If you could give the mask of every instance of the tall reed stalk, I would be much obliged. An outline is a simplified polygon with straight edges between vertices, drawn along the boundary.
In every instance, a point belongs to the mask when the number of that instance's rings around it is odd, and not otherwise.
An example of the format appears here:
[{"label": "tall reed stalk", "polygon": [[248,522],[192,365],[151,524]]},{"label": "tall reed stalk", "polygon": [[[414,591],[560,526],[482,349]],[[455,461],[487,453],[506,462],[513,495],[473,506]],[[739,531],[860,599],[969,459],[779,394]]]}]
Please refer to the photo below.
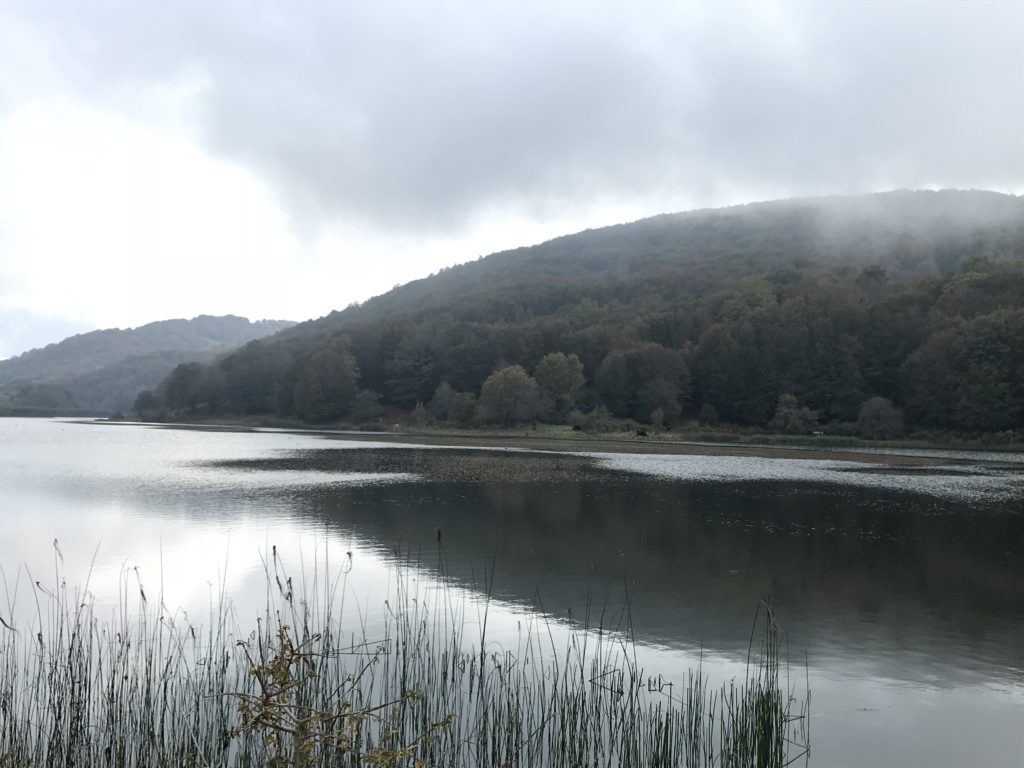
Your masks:
[{"label": "tall reed stalk", "polygon": [[320,567],[295,589],[274,549],[267,565],[268,599],[262,615],[243,633],[224,596],[202,627],[148,599],[134,572],[125,572],[117,606],[106,618],[86,590],[70,592],[58,574],[54,590],[34,581],[35,621],[0,625],[0,765],[4,768],[68,767],[331,766],[393,765],[497,768],[507,766],[783,766],[809,757],[808,696],[798,701],[784,671],[782,636],[768,605],[757,613],[746,678],[711,690],[700,667],[688,673],[683,694],[646,676],[636,663],[631,641],[600,627],[572,632],[560,649],[539,618],[530,621],[512,649],[489,650],[485,607],[479,637],[467,638],[464,608],[448,589],[412,595],[408,579],[400,579],[396,604],[388,604],[383,632],[373,639],[338,615],[338,581]]}]

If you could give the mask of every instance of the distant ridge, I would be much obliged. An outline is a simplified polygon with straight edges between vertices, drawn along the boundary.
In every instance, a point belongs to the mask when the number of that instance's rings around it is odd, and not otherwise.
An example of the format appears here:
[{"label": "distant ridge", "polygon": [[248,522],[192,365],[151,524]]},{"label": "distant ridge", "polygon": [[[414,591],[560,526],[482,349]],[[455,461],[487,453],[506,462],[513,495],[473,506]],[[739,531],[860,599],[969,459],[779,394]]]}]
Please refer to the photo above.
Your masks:
[{"label": "distant ridge", "polygon": [[0,362],[0,402],[31,412],[32,408],[56,410],[118,411],[130,409],[138,390],[153,387],[178,364],[189,361],[208,362],[216,356],[251,341],[293,326],[292,321],[270,320],[251,321],[243,317],[201,315],[191,319],[174,319],[150,323],[133,329],[104,329],[76,335]]}]

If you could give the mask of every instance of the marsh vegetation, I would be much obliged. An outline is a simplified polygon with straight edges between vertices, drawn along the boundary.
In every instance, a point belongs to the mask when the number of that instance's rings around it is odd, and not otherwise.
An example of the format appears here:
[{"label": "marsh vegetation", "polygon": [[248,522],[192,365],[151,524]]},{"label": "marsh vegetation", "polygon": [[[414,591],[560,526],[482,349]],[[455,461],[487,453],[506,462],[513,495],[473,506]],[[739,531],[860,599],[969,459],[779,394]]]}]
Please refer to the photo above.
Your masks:
[{"label": "marsh vegetation", "polygon": [[542,619],[525,621],[515,648],[488,642],[486,600],[478,634],[471,637],[464,604],[445,588],[420,594],[403,575],[380,636],[372,636],[337,610],[345,566],[332,575],[325,567],[292,581],[274,548],[266,563],[268,599],[263,613],[246,626],[222,593],[203,624],[167,609],[161,595],[147,595],[137,571],[124,571],[120,597],[108,616],[87,589],[71,590],[59,572],[52,587],[37,581],[28,588],[37,609],[34,621],[4,623],[0,637],[0,766],[345,766],[368,765],[439,766],[781,766],[808,755],[808,694],[802,667],[791,680],[781,633],[768,604],[757,609],[746,676],[712,689],[700,668],[689,671],[683,691],[660,676],[648,676],[635,659],[629,627],[610,628],[599,615],[570,634],[561,648]]}]

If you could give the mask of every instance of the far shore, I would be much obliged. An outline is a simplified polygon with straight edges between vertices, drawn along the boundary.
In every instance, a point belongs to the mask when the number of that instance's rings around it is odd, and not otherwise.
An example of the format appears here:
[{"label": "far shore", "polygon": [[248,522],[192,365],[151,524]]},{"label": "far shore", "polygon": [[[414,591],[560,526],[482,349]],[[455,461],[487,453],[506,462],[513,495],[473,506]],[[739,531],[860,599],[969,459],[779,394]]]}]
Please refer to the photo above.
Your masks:
[{"label": "far shore", "polygon": [[99,421],[95,423],[143,423],[162,428],[219,431],[255,431],[270,430],[290,433],[318,435],[331,439],[439,447],[478,448],[485,450],[509,449],[563,453],[611,453],[716,456],[738,456],[801,460],[830,460],[899,467],[926,467],[950,463],[946,457],[915,455],[903,451],[956,450],[989,450],[985,448],[967,448],[913,444],[903,445],[828,446],[809,444],[770,445],[723,442],[703,442],[697,439],[675,439],[668,433],[639,438],[633,433],[591,434],[542,427],[536,431],[527,426],[516,430],[479,430],[452,432],[436,429],[416,429],[403,424],[404,429],[389,431],[363,431],[336,426],[304,426],[293,423],[240,420],[170,422],[113,422]]},{"label": "far shore", "polygon": [[339,439],[389,442],[444,447],[477,447],[485,449],[512,448],[523,450],[570,453],[612,453],[713,456],[747,456],[769,458],[806,460],[823,459],[903,466],[924,466],[942,463],[940,459],[913,456],[859,452],[848,449],[825,449],[810,447],[749,446],[732,444],[718,444],[638,438],[626,436],[577,438],[565,437],[535,437],[527,435],[475,436],[402,433],[365,433],[328,435]]}]

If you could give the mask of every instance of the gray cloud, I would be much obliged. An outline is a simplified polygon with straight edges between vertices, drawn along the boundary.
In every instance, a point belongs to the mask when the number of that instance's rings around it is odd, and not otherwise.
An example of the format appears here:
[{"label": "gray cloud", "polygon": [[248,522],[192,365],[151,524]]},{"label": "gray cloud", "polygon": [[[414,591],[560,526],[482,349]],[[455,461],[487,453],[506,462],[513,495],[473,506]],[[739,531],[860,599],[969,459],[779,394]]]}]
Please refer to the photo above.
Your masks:
[{"label": "gray cloud", "polygon": [[512,206],[547,215],[605,198],[649,204],[680,199],[703,205],[736,196],[750,198],[907,186],[1024,188],[1024,46],[1024,5],[1017,3],[781,3],[644,5],[520,3],[232,3],[47,2],[22,0],[13,11],[47,52],[47,64],[71,89],[131,111],[145,88],[191,78],[203,83],[195,108],[196,129],[207,147],[265,177],[298,221],[308,225],[335,218],[355,219],[390,231],[456,230],[480,211]]}]

